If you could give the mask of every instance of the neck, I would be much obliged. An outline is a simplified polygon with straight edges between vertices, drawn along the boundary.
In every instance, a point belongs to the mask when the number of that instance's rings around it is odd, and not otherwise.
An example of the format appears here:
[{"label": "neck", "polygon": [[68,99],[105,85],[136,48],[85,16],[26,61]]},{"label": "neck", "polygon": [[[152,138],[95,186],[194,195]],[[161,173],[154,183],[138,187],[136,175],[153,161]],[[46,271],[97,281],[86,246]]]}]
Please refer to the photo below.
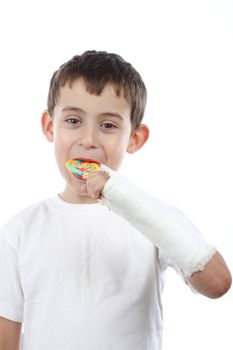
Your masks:
[{"label": "neck", "polygon": [[66,188],[65,188],[63,192],[59,193],[59,197],[64,201],[69,203],[78,204],[95,204],[99,202],[99,200],[97,199],[92,199],[91,197],[84,195],[80,195],[70,191]]}]

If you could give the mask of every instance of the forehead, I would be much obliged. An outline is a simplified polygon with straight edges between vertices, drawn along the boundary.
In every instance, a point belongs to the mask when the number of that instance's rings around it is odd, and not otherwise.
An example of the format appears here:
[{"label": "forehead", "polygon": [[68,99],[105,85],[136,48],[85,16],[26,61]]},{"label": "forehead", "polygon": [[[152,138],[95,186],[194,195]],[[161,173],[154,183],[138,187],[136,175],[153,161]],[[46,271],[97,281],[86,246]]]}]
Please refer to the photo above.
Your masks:
[{"label": "forehead", "polygon": [[115,110],[115,112],[130,113],[131,108],[130,104],[126,98],[123,93],[123,88],[118,97],[116,89],[114,85],[110,83],[106,84],[104,88],[100,94],[91,93],[87,90],[87,86],[85,82],[82,78],[78,78],[71,82],[67,82],[65,85],[60,88],[57,103],[55,108],[58,107],[63,108],[67,106],[71,106],[83,108],[84,110],[94,108],[98,110],[101,109],[108,109]]}]

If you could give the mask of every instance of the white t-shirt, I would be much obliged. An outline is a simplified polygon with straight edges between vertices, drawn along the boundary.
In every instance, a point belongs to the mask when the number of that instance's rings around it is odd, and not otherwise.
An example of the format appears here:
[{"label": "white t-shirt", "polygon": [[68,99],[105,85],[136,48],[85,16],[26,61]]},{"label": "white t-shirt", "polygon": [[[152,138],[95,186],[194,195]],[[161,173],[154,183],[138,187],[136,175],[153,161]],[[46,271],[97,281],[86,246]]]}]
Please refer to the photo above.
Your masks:
[{"label": "white t-shirt", "polygon": [[23,350],[160,350],[162,335],[162,313],[161,294],[164,283],[164,271],[167,266],[166,261],[156,247],[125,220],[100,203],[83,205],[66,203],[57,196],[29,207],[9,220],[0,232],[0,316],[15,321],[24,323],[24,333]]}]

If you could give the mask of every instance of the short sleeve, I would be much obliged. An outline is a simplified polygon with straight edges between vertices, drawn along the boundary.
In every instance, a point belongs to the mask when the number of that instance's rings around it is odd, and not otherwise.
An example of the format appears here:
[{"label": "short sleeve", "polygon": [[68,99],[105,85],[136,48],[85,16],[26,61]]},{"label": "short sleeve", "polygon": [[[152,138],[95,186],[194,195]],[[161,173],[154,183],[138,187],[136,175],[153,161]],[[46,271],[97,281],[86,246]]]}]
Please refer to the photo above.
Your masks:
[{"label": "short sleeve", "polygon": [[8,232],[3,228],[0,232],[0,316],[11,320],[17,322],[23,322],[23,316],[24,302],[23,293],[20,280],[19,268],[18,257],[18,253],[17,249],[10,240],[8,236]]}]

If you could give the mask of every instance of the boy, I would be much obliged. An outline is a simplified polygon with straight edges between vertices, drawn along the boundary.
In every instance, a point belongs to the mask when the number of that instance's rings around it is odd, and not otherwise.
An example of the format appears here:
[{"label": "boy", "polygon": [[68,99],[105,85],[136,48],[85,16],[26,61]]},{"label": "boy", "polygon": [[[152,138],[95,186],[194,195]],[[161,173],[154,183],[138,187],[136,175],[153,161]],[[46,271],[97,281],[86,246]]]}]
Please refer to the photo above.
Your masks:
[{"label": "boy", "polygon": [[[0,235],[0,277],[1,281],[0,300],[0,350],[18,350],[22,322],[24,322],[24,350],[132,350],[161,350],[162,322],[161,292],[163,287],[163,273],[168,265],[173,266],[188,284],[197,291],[211,298],[221,297],[229,288],[231,283],[230,273],[223,259],[213,246],[207,243],[202,236],[178,210],[142,191],[117,173],[125,153],[133,153],[140,149],[147,140],[149,133],[147,126],[141,123],[146,103],[146,88],[138,72],[118,55],[102,52],[88,51],[64,64],[54,74],[51,80],[48,98],[48,108],[42,115],[42,129],[48,141],[53,142],[58,167],[65,180],[65,188],[59,195],[36,204],[14,216],[3,228]],[[89,175],[86,181],[68,171],[64,165],[69,158],[96,162],[102,165],[100,171]]]}]

